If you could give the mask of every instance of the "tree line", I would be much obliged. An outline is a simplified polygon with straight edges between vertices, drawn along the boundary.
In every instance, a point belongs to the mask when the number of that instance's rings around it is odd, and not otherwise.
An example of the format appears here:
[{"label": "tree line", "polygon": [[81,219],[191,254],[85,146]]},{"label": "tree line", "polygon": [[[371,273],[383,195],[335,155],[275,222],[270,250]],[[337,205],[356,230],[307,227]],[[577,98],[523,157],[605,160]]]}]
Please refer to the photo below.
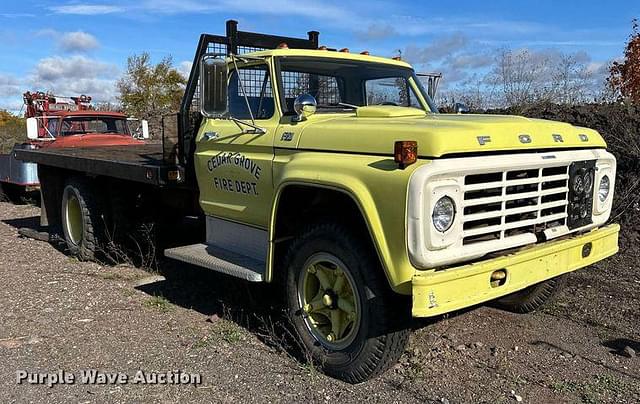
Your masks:
[{"label": "tree line", "polygon": [[[489,108],[517,108],[539,103],[546,103],[568,105],[578,105],[588,103],[608,103],[617,102],[640,103],[640,26],[638,20],[632,20],[632,31],[627,40],[623,58],[609,63],[606,67],[607,78],[602,82],[597,82],[593,66],[587,64],[588,59],[579,53],[567,54],[555,51],[543,52],[535,52],[525,49],[518,50],[504,49],[498,51],[493,65],[485,76],[477,78],[443,93],[438,100],[440,104],[451,105],[456,102],[463,102],[474,110],[483,110]],[[443,77],[446,81],[446,71]]]},{"label": "tree line", "polygon": [[[608,67],[608,76],[604,87],[595,93],[593,86],[592,72],[578,54],[571,55],[554,52],[542,56],[525,49],[521,50],[502,49],[498,53],[494,64],[487,75],[467,84],[463,87],[450,90],[438,99],[442,105],[457,101],[466,103],[473,109],[482,109],[490,107],[515,107],[541,102],[571,105],[596,102],[604,103],[622,101],[640,104],[640,22],[633,19],[631,33],[628,38],[622,59],[611,63]],[[118,110],[142,119],[156,118],[178,110],[187,80],[174,65],[171,55],[154,64],[148,52],[128,57],[126,70],[116,84],[118,92],[117,101],[97,104],[96,108],[100,110]],[[0,127],[15,126],[15,120],[5,119],[5,112],[0,121]]]}]

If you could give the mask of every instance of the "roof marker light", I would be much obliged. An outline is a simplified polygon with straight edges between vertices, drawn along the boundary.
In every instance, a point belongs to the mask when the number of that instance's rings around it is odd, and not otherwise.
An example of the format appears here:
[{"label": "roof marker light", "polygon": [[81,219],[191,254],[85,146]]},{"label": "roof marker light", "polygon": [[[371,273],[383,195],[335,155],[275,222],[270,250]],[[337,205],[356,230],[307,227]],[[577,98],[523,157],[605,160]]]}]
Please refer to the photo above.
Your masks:
[{"label": "roof marker light", "polygon": [[368,50],[366,50],[359,53],[362,55],[368,55],[366,56],[370,55],[370,52]]},{"label": "roof marker light", "polygon": [[349,51],[350,53],[349,48],[343,48],[338,51],[344,53],[349,53]]},{"label": "roof marker light", "polygon": [[287,44],[287,43],[282,42],[284,43],[280,43],[277,47],[277,49],[289,49],[288,45]]}]

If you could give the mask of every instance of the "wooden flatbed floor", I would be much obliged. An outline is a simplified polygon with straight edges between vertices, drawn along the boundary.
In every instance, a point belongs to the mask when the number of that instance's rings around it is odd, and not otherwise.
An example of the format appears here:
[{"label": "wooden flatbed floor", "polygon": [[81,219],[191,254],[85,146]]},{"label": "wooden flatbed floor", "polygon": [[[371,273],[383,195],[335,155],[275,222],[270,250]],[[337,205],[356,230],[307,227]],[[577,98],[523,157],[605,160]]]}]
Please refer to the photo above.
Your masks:
[{"label": "wooden flatbed floor", "polygon": [[44,148],[33,150],[17,150],[17,159],[60,168],[101,176],[105,176],[149,184],[160,185],[167,185],[177,183],[168,179],[168,171],[177,170],[175,166],[167,164],[163,159],[162,147],[161,143],[148,143],[150,144],[139,145],[74,148]]}]

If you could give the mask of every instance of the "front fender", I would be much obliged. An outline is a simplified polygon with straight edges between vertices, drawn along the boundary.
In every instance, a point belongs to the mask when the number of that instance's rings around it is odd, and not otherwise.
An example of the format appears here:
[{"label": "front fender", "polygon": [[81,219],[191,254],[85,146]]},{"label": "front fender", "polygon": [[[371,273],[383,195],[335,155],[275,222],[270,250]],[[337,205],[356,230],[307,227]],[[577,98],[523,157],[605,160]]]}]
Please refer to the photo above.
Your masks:
[{"label": "front fender", "polygon": [[360,210],[368,229],[391,288],[398,293],[410,294],[414,269],[408,258],[406,238],[406,221],[407,189],[412,171],[427,162],[420,162],[401,170],[391,156],[379,156],[316,152],[277,150],[274,161],[274,179],[275,193],[270,222],[270,251],[267,272],[267,279],[271,278],[273,263],[273,252],[278,205],[284,189],[291,185],[302,185],[328,188],[343,192],[352,198]]}]

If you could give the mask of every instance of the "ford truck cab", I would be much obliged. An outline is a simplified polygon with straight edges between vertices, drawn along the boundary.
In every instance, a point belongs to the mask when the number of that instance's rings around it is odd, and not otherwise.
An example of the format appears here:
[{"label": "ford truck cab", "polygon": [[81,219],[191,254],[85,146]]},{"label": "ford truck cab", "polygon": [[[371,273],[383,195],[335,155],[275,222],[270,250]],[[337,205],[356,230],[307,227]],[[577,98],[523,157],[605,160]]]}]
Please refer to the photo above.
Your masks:
[{"label": "ford truck cab", "polygon": [[167,256],[214,268],[212,261],[238,254],[246,264],[222,270],[249,280],[277,283],[284,291],[291,319],[303,342],[327,373],[351,382],[360,382],[383,371],[403,352],[410,317],[433,317],[492,300],[506,309],[518,312],[534,311],[556,291],[559,276],[591,264],[617,252],[618,225],[606,225],[612,205],[616,163],[599,132],[563,123],[512,116],[440,114],[410,65],[403,61],[345,52],[280,48],[227,58],[205,54],[200,65],[201,123],[195,141],[194,163],[201,207],[207,218],[207,241],[198,249],[192,246],[166,250]]},{"label": "ford truck cab", "polygon": [[152,204],[162,220],[190,208],[189,216],[201,218],[207,234],[197,243],[164,249],[165,256],[249,281],[268,283],[271,297],[280,300],[302,347],[318,368],[335,377],[356,384],[382,373],[403,354],[413,318],[436,317],[490,301],[507,310],[524,313],[536,310],[559,288],[559,277],[617,253],[619,226],[608,223],[612,205],[617,163],[598,132],[563,123],[509,116],[440,113],[412,67],[400,60],[319,48],[317,31],[308,32],[309,40],[238,31],[236,21],[227,21],[227,36],[202,34],[178,114],[163,116],[163,143],[117,149],[113,156],[88,148],[25,151],[21,155],[47,173],[42,190],[47,222],[60,226],[70,252],[82,259],[93,259],[100,251],[102,225],[121,228],[140,208]]}]

